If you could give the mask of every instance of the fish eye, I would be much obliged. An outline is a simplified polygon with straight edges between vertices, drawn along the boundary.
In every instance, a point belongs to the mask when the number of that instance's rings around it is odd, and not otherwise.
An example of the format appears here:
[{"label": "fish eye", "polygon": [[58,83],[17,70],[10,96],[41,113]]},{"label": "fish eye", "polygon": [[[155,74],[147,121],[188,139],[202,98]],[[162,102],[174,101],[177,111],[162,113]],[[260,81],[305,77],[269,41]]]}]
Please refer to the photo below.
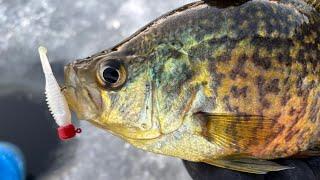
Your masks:
[{"label": "fish eye", "polygon": [[108,90],[116,90],[120,88],[125,84],[126,78],[126,70],[123,64],[120,60],[115,60],[111,59],[113,60],[108,60],[101,63],[100,64],[99,70],[97,74],[97,79],[99,84],[103,87]]},{"label": "fish eye", "polygon": [[102,73],[103,79],[107,82],[112,84],[116,83],[119,79],[120,75],[119,73],[120,73],[118,69],[113,68],[115,67],[110,67],[108,66],[106,67],[105,67]]}]

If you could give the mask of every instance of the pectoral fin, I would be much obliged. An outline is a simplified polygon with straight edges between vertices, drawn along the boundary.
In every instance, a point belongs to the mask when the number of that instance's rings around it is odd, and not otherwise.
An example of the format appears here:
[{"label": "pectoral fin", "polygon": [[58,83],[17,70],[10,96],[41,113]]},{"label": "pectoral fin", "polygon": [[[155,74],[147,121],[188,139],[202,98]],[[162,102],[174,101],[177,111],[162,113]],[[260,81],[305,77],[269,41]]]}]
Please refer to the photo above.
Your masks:
[{"label": "pectoral fin", "polygon": [[264,144],[271,140],[278,134],[282,127],[273,120],[273,119],[261,116],[251,115],[220,114],[199,113],[197,114],[206,124],[206,130],[203,135],[210,141],[223,148],[229,149],[232,148],[236,149],[247,148],[249,144]]},{"label": "pectoral fin", "polygon": [[258,174],[265,174],[272,171],[279,171],[288,169],[292,169],[294,167],[283,166],[278,164],[274,162],[264,160],[254,159],[239,159],[231,160],[227,159],[229,160],[210,160],[206,161],[206,163],[219,167],[244,172]]}]

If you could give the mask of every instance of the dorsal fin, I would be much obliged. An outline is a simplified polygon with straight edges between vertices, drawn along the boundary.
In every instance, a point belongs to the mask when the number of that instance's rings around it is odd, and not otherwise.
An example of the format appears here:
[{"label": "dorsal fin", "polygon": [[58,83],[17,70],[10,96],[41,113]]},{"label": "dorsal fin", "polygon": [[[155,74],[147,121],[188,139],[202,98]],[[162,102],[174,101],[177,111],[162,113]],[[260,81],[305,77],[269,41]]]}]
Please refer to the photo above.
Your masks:
[{"label": "dorsal fin", "polygon": [[312,6],[319,12],[320,12],[320,0],[304,0],[304,1]]},{"label": "dorsal fin", "polygon": [[212,6],[216,6],[222,8],[224,8],[232,6],[239,6],[249,1],[252,1],[250,0],[201,0],[208,4]]}]

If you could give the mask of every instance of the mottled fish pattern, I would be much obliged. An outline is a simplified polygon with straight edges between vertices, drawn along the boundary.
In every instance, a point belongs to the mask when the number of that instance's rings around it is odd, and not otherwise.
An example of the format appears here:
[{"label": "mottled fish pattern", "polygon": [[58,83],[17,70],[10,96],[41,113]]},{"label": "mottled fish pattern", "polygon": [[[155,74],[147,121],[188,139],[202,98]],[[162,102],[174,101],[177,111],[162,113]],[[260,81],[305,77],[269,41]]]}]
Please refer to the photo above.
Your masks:
[{"label": "mottled fish pattern", "polygon": [[[221,1],[197,2],[186,5],[159,18],[116,46],[110,49],[73,63],[66,68],[66,84],[74,86],[65,93],[70,105],[79,116],[87,117],[89,121],[116,134],[137,147],[157,153],[179,157],[186,160],[206,162],[218,166],[247,172],[262,173],[286,168],[272,169],[274,164],[263,164],[265,169],[248,167],[224,161],[215,161],[219,159],[253,158],[262,159],[273,159],[291,156],[318,146],[320,134],[320,85],[320,24],[319,1],[281,0],[256,0],[252,1],[230,1],[227,5]],[[99,63],[111,59],[119,59],[125,64],[128,75],[123,87],[114,91],[109,91],[98,86],[95,79],[96,70]],[[79,82],[75,83],[75,75]]]}]

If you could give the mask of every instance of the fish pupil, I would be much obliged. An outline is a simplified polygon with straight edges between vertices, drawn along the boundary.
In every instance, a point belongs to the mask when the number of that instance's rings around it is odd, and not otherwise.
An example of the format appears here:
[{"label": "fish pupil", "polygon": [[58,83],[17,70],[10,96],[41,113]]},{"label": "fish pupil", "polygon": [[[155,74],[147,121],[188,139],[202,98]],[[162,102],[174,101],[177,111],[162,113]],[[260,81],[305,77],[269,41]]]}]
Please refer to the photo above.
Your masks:
[{"label": "fish pupil", "polygon": [[119,76],[119,71],[116,69],[112,67],[107,67],[103,72],[103,77],[106,82],[111,83],[112,83],[112,84],[117,82],[119,78],[120,74]]}]

